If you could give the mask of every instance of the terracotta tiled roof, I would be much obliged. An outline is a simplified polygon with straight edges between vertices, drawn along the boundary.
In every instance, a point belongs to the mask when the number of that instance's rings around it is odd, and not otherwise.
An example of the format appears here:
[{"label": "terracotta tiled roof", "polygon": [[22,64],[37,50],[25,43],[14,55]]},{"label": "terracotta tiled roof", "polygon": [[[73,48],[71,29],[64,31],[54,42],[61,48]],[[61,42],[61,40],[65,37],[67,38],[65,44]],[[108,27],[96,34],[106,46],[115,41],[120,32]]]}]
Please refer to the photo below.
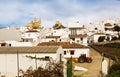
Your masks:
[{"label": "terracotta tiled roof", "polygon": [[83,27],[69,27],[69,29],[86,29]]},{"label": "terracotta tiled roof", "polygon": [[62,48],[88,48],[88,47],[83,45],[74,43],[66,42],[41,42],[43,43],[39,43],[38,46],[62,46]]},{"label": "terracotta tiled roof", "polygon": [[87,34],[70,34],[69,36],[70,38],[77,37],[87,37]]},{"label": "terracotta tiled roof", "polygon": [[28,32],[39,32],[36,30],[27,30],[29,31],[25,31]]},{"label": "terracotta tiled roof", "polygon": [[46,38],[60,38],[60,36],[46,36]]},{"label": "terracotta tiled roof", "polygon": [[112,26],[111,23],[105,23],[104,26]]},{"label": "terracotta tiled roof", "polygon": [[93,35],[106,35],[103,33],[96,33]]},{"label": "terracotta tiled roof", "polygon": [[46,46],[38,46],[34,47],[0,47],[0,54],[5,53],[18,53],[16,52],[23,53],[56,53],[57,49],[58,51],[59,46],[48,46],[50,47]]}]

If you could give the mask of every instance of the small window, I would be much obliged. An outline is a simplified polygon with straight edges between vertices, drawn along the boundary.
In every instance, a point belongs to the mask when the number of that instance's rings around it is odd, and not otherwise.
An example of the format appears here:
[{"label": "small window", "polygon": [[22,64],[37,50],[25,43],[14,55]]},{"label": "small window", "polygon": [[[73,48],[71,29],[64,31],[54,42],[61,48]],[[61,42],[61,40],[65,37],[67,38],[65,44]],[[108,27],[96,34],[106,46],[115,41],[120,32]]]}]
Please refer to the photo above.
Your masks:
[{"label": "small window", "polygon": [[59,41],[61,42],[61,38]]},{"label": "small window", "polygon": [[79,40],[77,40],[77,43],[79,43]]},{"label": "small window", "polygon": [[3,43],[2,42],[1,46],[5,46],[7,44]]},{"label": "small window", "polygon": [[51,40],[48,42],[55,42],[55,40]]},{"label": "small window", "polygon": [[45,59],[49,59],[49,56],[45,56]]},{"label": "small window", "polygon": [[28,37],[32,36],[30,35],[32,34],[28,34]]},{"label": "small window", "polygon": [[74,41],[75,41],[75,38],[70,38]]},{"label": "small window", "polygon": [[64,55],[66,55],[66,51],[64,51]]},{"label": "small window", "polygon": [[11,44],[8,45],[11,47]]},{"label": "small window", "polygon": [[83,38],[79,38],[81,39],[82,42],[83,40]]},{"label": "small window", "polygon": [[70,55],[74,55],[74,50],[70,50]]},{"label": "small window", "polygon": [[25,42],[28,42],[28,39],[26,39]]}]

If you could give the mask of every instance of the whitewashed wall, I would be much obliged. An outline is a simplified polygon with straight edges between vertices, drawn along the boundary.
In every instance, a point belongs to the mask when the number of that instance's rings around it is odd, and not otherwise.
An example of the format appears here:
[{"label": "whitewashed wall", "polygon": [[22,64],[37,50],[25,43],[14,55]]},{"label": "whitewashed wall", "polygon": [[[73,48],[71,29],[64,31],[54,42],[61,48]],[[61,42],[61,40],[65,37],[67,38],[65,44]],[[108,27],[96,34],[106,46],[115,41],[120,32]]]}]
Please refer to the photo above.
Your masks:
[{"label": "whitewashed wall", "polygon": [[38,32],[26,32],[28,33],[24,33],[22,36],[22,37],[27,38],[32,38],[30,37],[34,38],[40,35],[39,34]]},{"label": "whitewashed wall", "polygon": [[[82,41],[80,37],[76,37],[75,39],[75,43],[81,44],[87,46],[88,46],[87,41],[87,37],[82,37],[83,39]],[[79,41],[79,42],[78,43],[78,41]]]},{"label": "whitewashed wall", "polygon": [[[8,75],[13,74],[13,76],[10,77],[16,77],[14,76],[17,75],[17,67],[18,69],[17,64],[17,55],[15,54],[0,54],[0,68],[1,66],[0,70],[1,74],[5,74],[7,76],[5,77],[9,77],[11,76]],[[26,55],[29,56],[35,57],[35,54],[19,54],[19,68],[25,71],[31,66],[34,68],[32,69],[36,69],[36,67],[35,60],[33,59],[27,58]],[[41,57],[50,56],[54,58],[54,61],[57,57],[56,54],[36,54],[37,57]],[[40,66],[45,67],[45,63],[47,63],[45,61],[41,61],[37,60],[37,65]]]},{"label": "whitewashed wall", "polygon": [[46,37],[45,42],[49,42],[53,40],[54,41],[56,41],[56,38],[47,38]]},{"label": "whitewashed wall", "polygon": [[73,28],[78,27],[82,27],[84,26],[79,23],[80,22],[69,21],[68,23],[68,27]]},{"label": "whitewashed wall", "polygon": [[[72,56],[74,58],[78,57],[82,54],[87,54],[85,55],[89,57],[89,51],[90,53],[89,48],[77,49],[78,48],[74,49],[70,48],[72,49],[64,49],[64,51],[68,51],[65,53],[67,54],[63,56],[66,58],[68,58]],[[70,50],[75,50],[74,55],[70,55]]]},{"label": "whitewashed wall", "polygon": [[11,41],[6,41],[6,42],[8,45],[11,44],[11,46],[32,46],[32,43],[30,42],[23,42]]},{"label": "whitewashed wall", "polygon": [[98,42],[98,38],[101,36],[106,36],[104,35],[93,35],[93,42]]},{"label": "whitewashed wall", "polygon": [[64,55],[63,48],[62,49],[61,45],[57,51],[57,58],[56,56],[57,59],[56,60],[57,62],[60,61],[60,55],[61,53],[61,58],[64,59]]},{"label": "whitewashed wall", "polygon": [[[36,66],[35,59],[31,59],[26,57],[26,56],[30,56],[35,57],[36,54],[36,57],[42,58],[43,57],[48,56],[53,58],[53,60],[60,61],[60,54],[62,54],[62,59],[63,57],[63,52],[60,51],[63,51],[61,47],[59,49],[58,47],[57,53],[37,53],[39,54],[33,53],[26,53],[22,54],[24,53],[19,53],[19,69],[21,69],[25,71],[31,66],[34,68],[32,69],[36,69]],[[13,77],[17,76],[17,70],[18,72],[17,65],[17,54],[9,54],[3,53],[5,54],[0,54],[0,71],[1,75],[5,75],[7,77]],[[45,61],[43,61],[37,60],[37,66],[41,66],[41,67],[45,68],[45,66],[47,62]]]},{"label": "whitewashed wall", "polygon": [[29,32],[22,34],[22,38],[27,39],[31,38],[30,39],[32,38],[34,42],[37,42],[38,40],[39,34],[41,33],[37,32]]}]

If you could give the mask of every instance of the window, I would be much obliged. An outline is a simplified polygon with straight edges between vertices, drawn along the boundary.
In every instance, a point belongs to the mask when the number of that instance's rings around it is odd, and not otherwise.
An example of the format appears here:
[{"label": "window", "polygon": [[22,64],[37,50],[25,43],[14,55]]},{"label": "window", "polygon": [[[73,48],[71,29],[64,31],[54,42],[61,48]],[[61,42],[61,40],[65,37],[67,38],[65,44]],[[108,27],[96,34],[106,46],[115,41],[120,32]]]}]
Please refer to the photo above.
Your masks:
[{"label": "window", "polygon": [[55,42],[55,40],[51,40],[48,42]]},{"label": "window", "polygon": [[25,42],[28,42],[28,39],[26,39]]},{"label": "window", "polygon": [[8,45],[11,47],[11,44]]},{"label": "window", "polygon": [[70,38],[74,41],[75,41],[75,38]]},{"label": "window", "polygon": [[77,43],[79,43],[79,40],[77,40]]},{"label": "window", "polygon": [[29,33],[28,36],[29,37],[32,35]]},{"label": "window", "polygon": [[79,38],[81,39],[82,42],[83,40],[83,38]]},{"label": "window", "polygon": [[5,46],[7,44],[3,43],[2,42],[1,46]]},{"label": "window", "polygon": [[64,55],[66,55],[66,51],[64,51]]},{"label": "window", "polygon": [[45,59],[48,60],[49,60],[49,56],[45,56]]},{"label": "window", "polygon": [[74,50],[70,50],[70,55],[74,55]]},{"label": "window", "polygon": [[61,42],[61,38],[59,41]]},{"label": "window", "polygon": [[71,29],[71,34],[77,34],[77,33],[76,29]]}]

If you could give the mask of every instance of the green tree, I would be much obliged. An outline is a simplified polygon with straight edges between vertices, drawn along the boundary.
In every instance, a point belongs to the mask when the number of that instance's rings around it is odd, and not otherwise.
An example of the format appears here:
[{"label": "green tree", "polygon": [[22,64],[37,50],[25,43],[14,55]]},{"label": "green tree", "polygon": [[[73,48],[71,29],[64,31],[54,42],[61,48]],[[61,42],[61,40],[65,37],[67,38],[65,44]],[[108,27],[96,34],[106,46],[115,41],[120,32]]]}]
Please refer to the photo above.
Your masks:
[{"label": "green tree", "polygon": [[116,71],[111,74],[106,75],[106,77],[120,77],[120,70],[118,71]]},{"label": "green tree", "polygon": [[106,40],[109,41],[110,41],[110,37],[107,37]]},{"label": "green tree", "polygon": [[114,27],[114,31],[120,32],[118,31],[120,31],[120,27],[116,24]]},{"label": "green tree", "polygon": [[105,76],[108,77],[120,77],[120,64],[114,64],[110,67],[109,71],[109,74]]},{"label": "green tree", "polygon": [[105,40],[105,36],[101,36],[98,38],[98,42],[103,42]]},{"label": "green tree", "polygon": [[114,38],[113,36],[111,40],[113,41],[118,39],[118,38],[114,36]]},{"label": "green tree", "polygon": [[114,28],[115,29],[113,30],[118,32],[118,36],[119,36],[120,26],[119,27],[116,23],[115,25]]}]

